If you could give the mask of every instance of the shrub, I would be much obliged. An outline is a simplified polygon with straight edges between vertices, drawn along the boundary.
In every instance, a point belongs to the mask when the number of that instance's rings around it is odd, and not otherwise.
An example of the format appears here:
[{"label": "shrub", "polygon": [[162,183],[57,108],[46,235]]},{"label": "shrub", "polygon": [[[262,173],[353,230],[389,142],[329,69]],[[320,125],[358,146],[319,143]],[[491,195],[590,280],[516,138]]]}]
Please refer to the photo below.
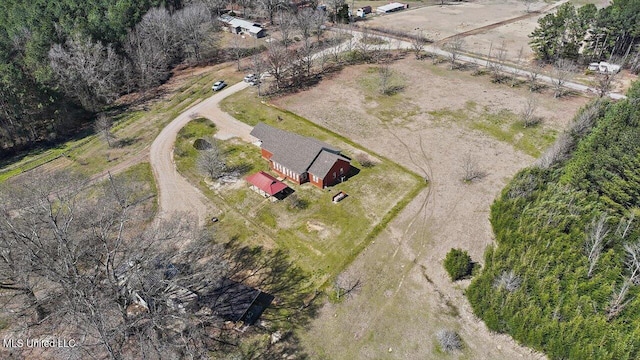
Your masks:
[{"label": "shrub", "polygon": [[286,198],[287,202],[287,207],[291,210],[302,210],[306,209],[309,205],[309,202],[306,200],[297,196],[296,194],[291,194]]},{"label": "shrub", "polygon": [[375,166],[375,162],[368,155],[364,153],[360,153],[355,156],[355,159],[359,162],[362,167],[366,168],[370,168]]},{"label": "shrub", "polygon": [[471,259],[467,252],[460,249],[452,248],[446,256],[444,262],[444,266],[453,281],[459,280],[471,274],[473,267]]},{"label": "shrub", "polygon": [[206,140],[201,138],[199,138],[195,140],[193,144],[193,147],[198,150],[207,150],[211,148],[212,146],[212,144]]},{"label": "shrub", "polygon": [[460,350],[462,349],[462,342],[459,336],[455,331],[451,330],[441,330],[436,334],[441,350],[447,353]]}]

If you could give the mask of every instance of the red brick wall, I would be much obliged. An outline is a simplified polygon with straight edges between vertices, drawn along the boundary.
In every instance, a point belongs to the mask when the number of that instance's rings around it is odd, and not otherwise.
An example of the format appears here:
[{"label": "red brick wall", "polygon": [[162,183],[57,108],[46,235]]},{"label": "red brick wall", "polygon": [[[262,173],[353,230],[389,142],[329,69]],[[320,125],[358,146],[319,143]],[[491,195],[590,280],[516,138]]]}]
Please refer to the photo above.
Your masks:
[{"label": "red brick wall", "polygon": [[300,181],[288,176],[281,172],[277,170],[273,167],[273,162],[270,162],[270,169],[274,172],[278,174],[278,177],[287,179],[294,183],[299,184],[300,184]]},{"label": "red brick wall", "polygon": [[314,185],[322,189],[323,187],[323,180],[322,178],[318,178],[318,181],[314,181],[313,178],[313,177],[310,173],[309,176],[309,181]]},{"label": "red brick wall", "polygon": [[261,154],[263,158],[269,160],[272,156],[273,154],[263,148],[261,148]]},{"label": "red brick wall", "polygon": [[[323,184],[326,186],[331,186],[340,183],[341,175],[346,177],[349,172],[350,168],[350,163],[339,158],[332,167],[326,176],[323,180]],[[343,169],[342,174],[340,173],[340,169]],[[335,178],[333,177],[335,172]]]}]

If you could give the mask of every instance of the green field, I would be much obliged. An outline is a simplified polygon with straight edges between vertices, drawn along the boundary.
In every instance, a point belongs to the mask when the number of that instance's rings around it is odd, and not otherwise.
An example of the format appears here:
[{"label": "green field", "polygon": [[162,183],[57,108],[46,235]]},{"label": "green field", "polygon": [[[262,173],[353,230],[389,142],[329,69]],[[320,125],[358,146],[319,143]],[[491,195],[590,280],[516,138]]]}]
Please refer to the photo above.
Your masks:
[{"label": "green field", "polygon": [[[243,183],[227,185],[215,190],[210,190],[195,169],[195,159],[197,152],[192,145],[197,138],[207,137],[215,133],[215,128],[202,119],[193,121],[180,131],[176,145],[176,162],[180,171],[194,182],[200,185],[209,198],[225,210],[219,225],[221,231],[231,238],[240,239],[251,244],[286,249],[296,264],[309,273],[315,286],[327,285],[363,250],[386,225],[425,185],[423,179],[386,159],[369,152],[370,157],[378,160],[375,166],[367,168],[352,160],[359,173],[340,185],[322,190],[309,184],[297,185],[288,183],[294,190],[297,197],[306,203],[306,207],[294,208],[288,200],[272,203],[251,190]],[[253,125],[262,121],[279,128],[320,139],[340,148],[349,157],[368,151],[353,143],[294,114],[262,103],[257,99],[242,92],[225,99],[222,107],[240,120]],[[232,139],[218,143],[227,157],[227,165],[242,170],[243,177],[259,170],[267,170],[267,163],[260,156],[260,149],[254,145]],[[330,199],[339,191],[345,191],[350,197],[335,205]]]}]

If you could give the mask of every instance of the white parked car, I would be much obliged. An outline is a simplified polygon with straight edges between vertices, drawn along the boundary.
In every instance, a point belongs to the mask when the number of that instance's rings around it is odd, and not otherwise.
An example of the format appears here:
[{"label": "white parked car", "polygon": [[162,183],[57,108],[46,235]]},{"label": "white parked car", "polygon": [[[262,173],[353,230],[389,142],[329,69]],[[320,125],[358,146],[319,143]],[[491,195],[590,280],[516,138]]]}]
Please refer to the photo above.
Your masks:
[{"label": "white parked car", "polygon": [[249,83],[253,81],[257,78],[255,74],[249,74],[244,77],[244,82],[248,82]]},{"label": "white parked car", "polygon": [[227,84],[223,81],[218,81],[213,84],[212,89],[214,91],[218,91],[224,88]]}]

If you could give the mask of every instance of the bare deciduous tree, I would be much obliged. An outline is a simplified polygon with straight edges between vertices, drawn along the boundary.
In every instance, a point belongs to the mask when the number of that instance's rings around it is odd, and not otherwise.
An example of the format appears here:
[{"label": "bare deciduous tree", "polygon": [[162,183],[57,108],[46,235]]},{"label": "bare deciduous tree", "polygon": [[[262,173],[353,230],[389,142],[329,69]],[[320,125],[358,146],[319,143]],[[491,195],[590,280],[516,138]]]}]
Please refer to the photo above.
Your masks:
[{"label": "bare deciduous tree", "polygon": [[525,128],[535,126],[541,123],[542,119],[536,115],[536,111],[538,106],[537,98],[533,97],[534,96],[529,96],[520,114],[520,118],[522,123]]},{"label": "bare deciduous tree", "polygon": [[276,18],[278,25],[277,29],[279,30],[281,37],[282,44],[286,47],[290,46],[291,40],[291,36],[295,26],[296,22],[293,14],[283,11],[277,12]]},{"label": "bare deciduous tree", "polygon": [[284,9],[287,5],[281,0],[257,0],[257,6],[269,19],[270,24],[274,24],[274,19],[275,15],[280,9]]},{"label": "bare deciduous tree", "polygon": [[436,337],[440,346],[441,350],[447,353],[458,351],[462,349],[462,342],[460,337],[455,331],[451,330],[440,330],[436,335]]},{"label": "bare deciduous tree", "polygon": [[463,158],[461,168],[462,166],[463,176],[462,180],[466,182],[471,182],[482,178],[485,176],[484,172],[479,169],[477,160],[470,154],[466,154]]},{"label": "bare deciduous tree", "polygon": [[223,11],[231,1],[229,0],[198,0],[191,3],[199,4],[198,3],[205,5],[207,8],[211,13],[215,13],[217,15],[221,15]]},{"label": "bare deciduous tree", "polygon": [[625,280],[619,290],[614,289],[610,300],[606,310],[607,321],[610,321],[616,317],[619,313],[623,311],[626,306],[630,303],[632,299],[628,299],[628,293],[630,285],[629,281]]},{"label": "bare deciduous tree", "polygon": [[631,214],[627,217],[622,217],[620,220],[615,232],[615,235],[621,239],[621,240],[625,240],[629,233],[632,228],[634,220],[635,220],[635,212],[631,212]]},{"label": "bare deciduous tree", "polygon": [[626,254],[625,264],[630,274],[629,277],[629,281],[635,285],[640,285],[640,242],[629,244],[625,244],[624,247]]},{"label": "bare deciduous tree", "polygon": [[451,64],[450,66],[452,70],[457,68],[457,61],[461,52],[464,51],[465,46],[465,42],[463,38],[459,36],[455,36],[446,43],[444,44],[444,48],[448,53],[449,60]]},{"label": "bare deciduous tree", "polygon": [[181,45],[181,40],[173,18],[165,8],[151,8],[143,17],[133,30],[128,33],[124,47],[133,67],[136,85],[143,90],[153,88],[169,77],[171,67],[179,58],[178,51]]},{"label": "bare deciduous tree", "polygon": [[565,95],[565,85],[568,80],[570,80],[575,71],[576,67],[574,63],[569,60],[565,59],[559,59],[555,64],[552,70],[552,75],[551,73],[553,88],[554,86],[554,97],[558,98]]},{"label": "bare deciduous tree", "polygon": [[494,281],[493,287],[499,289],[503,289],[509,292],[514,292],[519,288],[522,283],[522,279],[512,270],[506,271],[505,269]]},{"label": "bare deciduous tree", "polygon": [[370,33],[369,27],[364,27],[361,32],[361,36],[360,40],[356,44],[356,48],[361,54],[364,59],[368,59],[371,51],[373,47],[373,38]]},{"label": "bare deciduous tree", "polygon": [[165,59],[163,61],[169,64],[173,63],[178,56],[180,49],[181,35],[178,30],[176,25],[175,18],[164,7],[159,8],[152,8],[144,15],[140,22],[136,25],[135,30],[142,39],[156,44],[163,51]]},{"label": "bare deciduous tree", "polygon": [[310,8],[304,8],[297,13],[295,17],[295,22],[304,40],[308,39],[312,36],[312,32],[314,27],[315,10]]},{"label": "bare deciduous tree", "polygon": [[212,180],[218,179],[224,175],[227,169],[225,159],[215,139],[212,138],[207,140],[210,145],[207,149],[200,151],[197,160],[197,166],[200,172]]},{"label": "bare deciduous tree", "polygon": [[274,77],[277,89],[280,90],[283,85],[283,81],[286,75],[286,71],[290,68],[291,60],[290,52],[285,47],[272,42],[267,46],[266,61],[269,73]]},{"label": "bare deciduous tree", "polygon": [[94,129],[96,133],[103,139],[107,142],[109,148],[113,146],[113,142],[115,138],[114,134],[112,132],[113,121],[107,116],[101,113],[96,120],[94,124]]},{"label": "bare deciduous tree", "polygon": [[66,94],[78,100],[84,108],[96,111],[102,106],[110,103],[117,98],[122,88],[123,71],[126,71],[125,64],[112,47],[92,42],[88,39],[78,38],[71,38],[64,45],[58,44],[53,45],[49,52],[50,65],[61,87]]},{"label": "bare deciduous tree", "polygon": [[359,291],[362,286],[360,279],[349,279],[344,276],[337,279],[334,285],[336,300],[340,300],[350,295]]},{"label": "bare deciduous tree", "polygon": [[245,52],[245,48],[243,46],[242,42],[242,38],[239,36],[233,36],[229,44],[229,50],[233,57],[236,62],[236,66],[238,71],[241,71],[241,61],[242,57]]},{"label": "bare deciduous tree", "polygon": [[144,37],[135,30],[129,32],[127,38],[125,45],[125,50],[131,61],[135,75],[137,84],[143,91],[155,87],[162,81],[167,79],[169,75],[169,68],[171,64],[160,44],[156,42],[152,38]]},{"label": "bare deciduous tree", "polygon": [[174,15],[177,27],[181,36],[182,44],[182,48],[186,55],[187,59],[194,62],[198,62],[212,56],[217,49],[218,42],[218,38],[215,32],[215,28],[211,13],[207,7],[200,3],[195,3],[180,10]]},{"label": "bare deciduous tree", "polygon": [[529,84],[529,90],[532,92],[536,92],[540,90],[541,86],[538,81],[544,65],[540,62],[536,62],[533,66],[529,67],[527,75],[528,80]]},{"label": "bare deciduous tree", "polygon": [[519,77],[521,72],[520,68],[522,61],[524,52],[524,48],[522,46],[518,51],[516,59],[515,64],[516,65],[511,68],[511,87],[516,87],[519,83]]},{"label": "bare deciduous tree", "polygon": [[604,97],[608,95],[611,91],[615,81],[615,74],[603,73],[605,74],[597,74],[596,76],[595,87],[599,97]]},{"label": "bare deciduous tree", "polygon": [[0,190],[0,286],[5,306],[0,311],[14,322],[22,321],[32,314],[37,316],[29,325],[32,329],[40,327],[45,333],[58,332],[83,341],[83,349],[96,358],[122,359],[131,358],[206,358],[218,347],[230,342],[233,332],[225,332],[224,319],[220,314],[235,306],[233,296],[224,296],[233,284],[245,282],[283,298],[283,305],[291,309],[300,309],[301,298],[287,295],[301,290],[302,275],[289,266],[286,258],[282,252],[267,253],[256,249],[236,248],[231,252],[214,242],[211,233],[203,233],[180,221],[157,222],[147,227],[132,219],[149,217],[140,205],[145,199],[137,184],[112,177],[101,186],[85,191],[86,180],[66,174],[54,174],[32,179]]},{"label": "bare deciduous tree", "polygon": [[606,213],[603,213],[599,216],[594,216],[590,225],[586,230],[585,253],[587,256],[589,265],[587,275],[590,279],[593,274],[603,250],[607,243],[606,238],[609,232],[609,229],[606,221],[608,217]]},{"label": "bare deciduous tree", "polygon": [[255,5],[255,0],[235,0],[235,3],[240,6],[241,6],[243,10],[242,15],[243,17],[247,17],[246,10],[248,8],[253,8]]},{"label": "bare deciduous tree", "polygon": [[415,58],[417,59],[421,59],[422,57],[422,53],[424,50],[426,43],[426,41],[423,30],[419,30],[415,36],[411,39],[411,45],[413,52],[414,50]]},{"label": "bare deciduous tree", "polygon": [[256,86],[258,90],[258,96],[261,96],[262,80],[263,73],[265,73],[266,65],[263,59],[260,54],[254,54],[251,59],[251,64],[253,72],[257,77]]},{"label": "bare deciduous tree", "polygon": [[504,42],[501,47],[495,50],[495,55],[489,54],[488,67],[491,73],[492,81],[496,83],[500,83],[504,81],[505,77],[503,73],[506,59],[507,55],[507,51]]},{"label": "bare deciduous tree", "polygon": [[391,80],[392,72],[390,68],[387,64],[384,64],[380,66],[378,70],[379,74],[379,90],[381,94],[385,95],[389,95],[390,85]]},{"label": "bare deciduous tree", "polygon": [[325,11],[318,9],[314,10],[314,15],[312,19],[312,31],[315,32],[316,38],[319,43],[323,34],[325,30],[326,15]]}]

